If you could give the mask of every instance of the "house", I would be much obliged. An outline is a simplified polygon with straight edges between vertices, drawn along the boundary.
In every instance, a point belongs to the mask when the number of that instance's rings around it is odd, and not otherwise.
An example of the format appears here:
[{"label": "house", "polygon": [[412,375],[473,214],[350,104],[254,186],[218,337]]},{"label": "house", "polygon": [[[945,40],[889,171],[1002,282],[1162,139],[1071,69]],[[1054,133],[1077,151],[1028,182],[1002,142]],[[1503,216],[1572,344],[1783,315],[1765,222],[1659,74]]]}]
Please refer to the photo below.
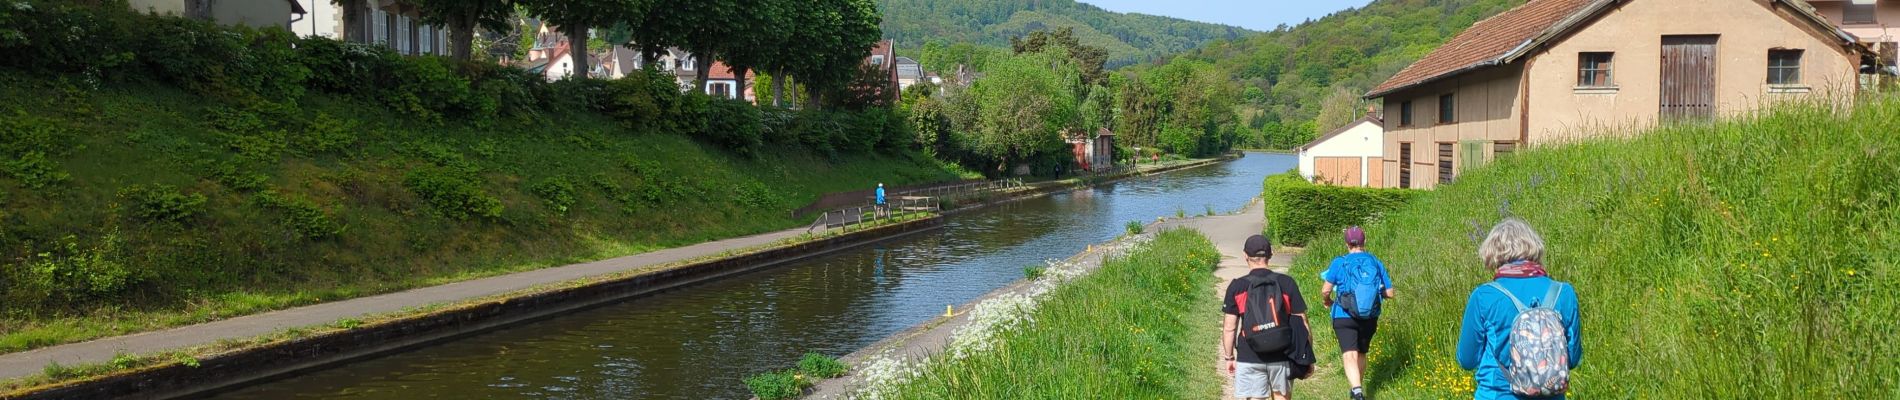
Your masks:
[{"label": "house", "polygon": [[171,15],[210,21],[228,25],[242,25],[261,28],[270,27],[290,28],[294,22],[304,19],[308,11],[298,0],[130,0],[129,5],[133,10],[147,12],[160,15]]},{"label": "house", "polygon": [[1114,166],[1114,140],[1115,134],[1107,128],[1101,128],[1092,136],[1075,132],[1067,134],[1077,166],[1080,170],[1094,172],[1103,172],[1113,170]]},{"label": "house", "polygon": [[869,55],[866,59],[866,64],[877,69],[885,78],[888,83],[885,87],[876,89],[881,94],[889,94],[884,97],[894,102],[898,97],[901,91],[899,82],[898,69],[896,64],[898,60],[894,52],[894,44],[892,40],[886,39],[874,44]]},{"label": "house", "polygon": [[1857,38],[1860,43],[1872,51],[1863,62],[1864,85],[1872,84],[1872,78],[1891,80],[1900,73],[1900,0],[1808,0],[1820,15],[1840,25],[1843,30]]},{"label": "house", "polygon": [[1323,135],[1312,141],[1297,148],[1298,168],[1301,176],[1312,182],[1339,186],[1362,187],[1383,187],[1384,123],[1377,116],[1369,115]]},{"label": "house", "polygon": [[900,92],[918,83],[927,82],[925,74],[917,61],[908,57],[896,57],[896,74],[898,87]]},{"label": "house", "polygon": [[1527,146],[1562,142],[1614,132],[1613,128],[1698,120],[1747,112],[1778,100],[1813,97],[1846,98],[1856,93],[1861,47],[1853,36],[1828,22],[1800,0],[1534,0],[1477,23],[1367,93],[1367,99],[1383,99],[1385,138],[1381,184],[1388,187],[1429,188],[1455,179],[1459,171]]},{"label": "house", "polygon": [[420,9],[416,5],[396,0],[291,0],[309,12],[305,18],[289,25],[290,30],[300,36],[319,36],[350,42],[385,46],[405,55],[451,55],[449,29],[420,23]]}]

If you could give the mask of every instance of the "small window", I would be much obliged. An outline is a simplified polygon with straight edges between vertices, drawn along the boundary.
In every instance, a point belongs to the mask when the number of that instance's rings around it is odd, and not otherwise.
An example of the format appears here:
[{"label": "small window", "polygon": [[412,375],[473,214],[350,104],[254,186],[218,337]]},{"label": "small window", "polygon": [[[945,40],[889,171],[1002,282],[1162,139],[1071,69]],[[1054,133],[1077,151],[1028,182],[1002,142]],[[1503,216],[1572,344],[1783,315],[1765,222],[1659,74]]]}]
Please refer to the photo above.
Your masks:
[{"label": "small window", "polygon": [[1803,50],[1795,49],[1778,49],[1769,51],[1768,72],[1768,85],[1795,85],[1800,84],[1800,67]]},{"label": "small window", "polygon": [[1411,188],[1411,174],[1413,161],[1412,152],[1412,143],[1403,141],[1400,145],[1399,184],[1399,188]]},{"label": "small window", "polygon": [[1414,122],[1413,103],[1410,101],[1405,101],[1400,103],[1400,117],[1399,126],[1404,127],[1408,127],[1413,126]]},{"label": "small window", "polygon": [[1579,77],[1577,87],[1607,87],[1614,86],[1612,78],[1612,63],[1613,53],[1607,52],[1585,52],[1579,54]]},{"label": "small window", "polygon": [[1516,141],[1498,141],[1494,143],[1493,152],[1493,159],[1500,159],[1514,153],[1517,147]]},{"label": "small window", "polygon": [[1848,24],[1874,24],[1879,23],[1876,14],[1876,4],[1858,4],[1850,3],[1844,5],[1843,16],[1843,23]]},{"label": "small window", "polygon": [[1454,157],[1455,147],[1453,143],[1447,142],[1442,142],[1438,144],[1438,160],[1437,167],[1438,171],[1439,183],[1451,183],[1454,176]]},{"label": "small window", "polygon": [[883,67],[885,59],[883,55],[873,55],[871,58],[871,64],[873,65]]},{"label": "small window", "polygon": [[1450,124],[1456,122],[1455,103],[1455,98],[1454,94],[1444,94],[1439,97],[1439,124]]}]

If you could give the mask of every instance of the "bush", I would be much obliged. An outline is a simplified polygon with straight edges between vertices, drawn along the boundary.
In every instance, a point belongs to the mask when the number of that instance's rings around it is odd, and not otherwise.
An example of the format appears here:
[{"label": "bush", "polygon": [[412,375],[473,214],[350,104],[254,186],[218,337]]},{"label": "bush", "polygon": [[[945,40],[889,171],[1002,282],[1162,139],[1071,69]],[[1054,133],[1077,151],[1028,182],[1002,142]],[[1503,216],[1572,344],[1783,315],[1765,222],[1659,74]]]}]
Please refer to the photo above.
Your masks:
[{"label": "bush", "polygon": [[133,216],[143,221],[175,223],[184,222],[203,212],[207,199],[205,195],[194,193],[186,194],[169,185],[156,184],[150,185],[133,185],[118,191],[118,197],[126,201]]},{"label": "bush", "polygon": [[1142,222],[1138,221],[1130,221],[1125,224],[1127,234],[1132,235],[1137,235],[1143,233],[1145,226]]},{"label": "bush", "polygon": [[1263,195],[1269,235],[1275,242],[1293,246],[1303,246],[1315,236],[1353,225],[1362,225],[1384,213],[1402,206],[1419,191],[1405,189],[1384,189],[1343,187],[1312,184],[1293,172],[1268,176],[1263,183]]},{"label": "bush", "polygon": [[802,395],[805,388],[808,384],[791,371],[779,371],[753,376],[745,379],[744,383],[755,396],[762,400],[775,400],[790,399]]},{"label": "bush", "polygon": [[496,218],[500,216],[504,206],[499,199],[486,193],[476,179],[444,167],[429,167],[410,172],[404,181],[406,186],[441,215],[454,219],[487,218]]},{"label": "bush", "polygon": [[1024,267],[1023,270],[1025,278],[1029,280],[1033,280],[1040,279],[1046,273],[1047,267],[1042,265],[1030,265]]},{"label": "bush", "polygon": [[38,302],[48,305],[72,305],[94,300],[114,298],[129,291],[145,279],[145,275],[138,273],[122,261],[123,242],[116,232],[106,234],[90,246],[82,246],[77,236],[66,236],[55,250],[41,253],[27,259],[23,285],[30,292],[27,299],[13,299],[13,301]]},{"label": "bush", "polygon": [[700,133],[700,137],[741,155],[756,156],[764,145],[764,128],[759,109],[744,101],[735,100],[717,99],[708,103],[709,115],[704,128]]},{"label": "bush", "polygon": [[260,194],[257,201],[259,205],[280,211],[283,215],[280,224],[289,229],[294,236],[307,239],[319,239],[333,237],[342,233],[343,227],[334,221],[326,210],[312,201],[304,198],[273,191],[267,191]]},{"label": "bush", "polygon": [[805,353],[798,363],[798,371],[807,376],[822,378],[836,378],[844,375],[848,367],[836,359],[819,353]]},{"label": "bush", "polygon": [[549,209],[559,214],[566,214],[577,201],[576,189],[571,181],[564,177],[544,178],[529,188],[530,192],[541,198]]}]

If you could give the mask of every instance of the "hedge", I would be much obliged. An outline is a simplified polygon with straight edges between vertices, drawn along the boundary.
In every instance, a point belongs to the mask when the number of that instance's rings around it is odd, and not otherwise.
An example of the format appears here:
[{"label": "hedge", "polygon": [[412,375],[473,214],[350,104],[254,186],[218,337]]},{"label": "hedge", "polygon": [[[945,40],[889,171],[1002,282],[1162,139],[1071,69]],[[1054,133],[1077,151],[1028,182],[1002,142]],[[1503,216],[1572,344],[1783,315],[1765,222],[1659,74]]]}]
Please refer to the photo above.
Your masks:
[{"label": "hedge", "polygon": [[1318,235],[1337,231],[1348,226],[1365,224],[1369,220],[1402,206],[1420,191],[1407,189],[1383,189],[1344,187],[1313,184],[1294,172],[1268,176],[1263,183],[1263,195],[1269,236],[1277,243],[1294,246],[1303,246]]}]

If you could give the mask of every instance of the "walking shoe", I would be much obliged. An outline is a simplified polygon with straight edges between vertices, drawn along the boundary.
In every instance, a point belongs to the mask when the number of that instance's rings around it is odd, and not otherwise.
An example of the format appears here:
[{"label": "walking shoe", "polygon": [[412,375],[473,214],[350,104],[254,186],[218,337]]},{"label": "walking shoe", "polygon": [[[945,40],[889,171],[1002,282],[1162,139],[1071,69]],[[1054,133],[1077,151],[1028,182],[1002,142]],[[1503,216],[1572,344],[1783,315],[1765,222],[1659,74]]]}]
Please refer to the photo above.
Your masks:
[{"label": "walking shoe", "polygon": [[1350,392],[1350,396],[1351,400],[1365,400],[1363,389],[1355,387]]}]

